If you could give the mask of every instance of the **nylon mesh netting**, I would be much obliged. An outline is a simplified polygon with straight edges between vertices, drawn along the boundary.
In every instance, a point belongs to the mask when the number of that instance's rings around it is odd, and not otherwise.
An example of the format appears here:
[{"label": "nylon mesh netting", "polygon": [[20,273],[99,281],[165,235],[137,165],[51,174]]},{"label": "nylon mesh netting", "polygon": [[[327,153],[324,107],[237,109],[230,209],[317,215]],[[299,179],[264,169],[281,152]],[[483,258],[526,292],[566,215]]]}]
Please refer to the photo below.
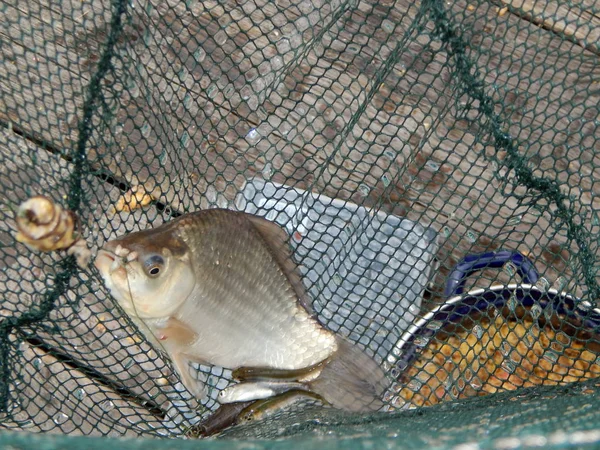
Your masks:
[{"label": "nylon mesh netting", "polygon": [[[598,246],[600,220],[597,196],[600,176],[598,3],[545,0],[437,1],[167,1],[122,0],[41,2],[3,0],[0,4],[0,183],[2,191],[0,233],[0,428],[29,434],[4,435],[9,445],[32,445],[35,431],[88,436],[193,438],[198,424],[219,408],[218,393],[233,383],[231,368],[197,365],[192,368],[208,387],[208,395],[197,400],[182,385],[168,357],[149,343],[111,297],[93,265],[83,269],[63,251],[39,253],[16,241],[18,206],[27,199],[42,194],[78,217],[79,231],[93,255],[108,239],[157,226],[192,211],[216,207],[245,211],[274,221],[286,230],[315,313],[323,325],[357,345],[383,368],[390,383],[381,413],[346,415],[310,399],[223,433],[222,438],[292,438],[309,446],[324,435],[341,442],[348,436],[388,444],[407,433],[406,446],[474,444],[556,446],[597,442],[595,378],[600,374]],[[494,420],[514,413],[515,422]]]}]

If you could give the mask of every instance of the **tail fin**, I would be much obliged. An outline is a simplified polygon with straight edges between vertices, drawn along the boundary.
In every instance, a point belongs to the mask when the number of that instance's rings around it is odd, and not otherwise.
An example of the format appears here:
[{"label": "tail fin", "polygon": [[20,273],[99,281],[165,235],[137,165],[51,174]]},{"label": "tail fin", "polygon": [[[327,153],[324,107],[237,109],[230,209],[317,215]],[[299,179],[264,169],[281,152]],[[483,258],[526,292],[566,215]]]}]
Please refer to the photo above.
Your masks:
[{"label": "tail fin", "polygon": [[338,338],[338,349],[329,362],[317,378],[309,383],[311,390],[320,396],[336,408],[354,412],[379,410],[383,405],[382,396],[389,383],[382,369],[367,355],[361,349],[342,338]]}]

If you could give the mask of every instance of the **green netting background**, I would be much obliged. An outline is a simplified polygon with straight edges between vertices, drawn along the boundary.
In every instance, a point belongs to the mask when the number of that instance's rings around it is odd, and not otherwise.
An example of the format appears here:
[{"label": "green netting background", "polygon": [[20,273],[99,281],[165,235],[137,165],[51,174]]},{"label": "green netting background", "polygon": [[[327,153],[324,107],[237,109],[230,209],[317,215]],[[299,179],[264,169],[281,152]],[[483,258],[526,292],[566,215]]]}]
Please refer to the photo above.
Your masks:
[{"label": "green netting background", "polygon": [[[1,441],[16,447],[82,445],[80,440],[62,441],[34,432],[109,437],[186,437],[194,425],[217,409],[216,394],[231,382],[229,369],[199,366],[211,387],[208,399],[194,399],[180,383],[167,358],[147,343],[109,297],[95,269],[82,270],[65,253],[35,253],[15,240],[16,206],[32,195],[44,194],[77,214],[88,246],[95,252],[105,241],[125,233],[155,226],[187,212],[214,206],[251,211],[286,225],[316,311],[325,325],[357,343],[383,367],[394,384],[385,396],[386,412],[352,417],[311,404],[279,413],[273,419],[228,430],[222,438],[288,438],[303,445],[441,447],[461,444],[512,448],[518,445],[562,447],[597,443],[598,321],[575,321],[546,309],[493,308],[448,335],[442,324],[429,324],[436,337],[415,343],[420,360],[400,366],[397,342],[413,324],[446,299],[443,292],[448,273],[466,255],[503,249],[516,250],[531,259],[542,277],[536,285],[543,292],[552,288],[572,294],[581,317],[592,318],[599,292],[598,253],[600,174],[598,4],[592,1],[306,1],[0,1],[0,184],[3,195],[0,201],[0,419]],[[513,265],[471,276],[468,288],[520,282]],[[151,194],[154,201],[130,212],[123,203],[133,189]],[[305,192],[336,200],[333,214]],[[112,441],[88,439],[85,445],[108,446]],[[283,195],[277,186],[287,186],[300,195]]]}]

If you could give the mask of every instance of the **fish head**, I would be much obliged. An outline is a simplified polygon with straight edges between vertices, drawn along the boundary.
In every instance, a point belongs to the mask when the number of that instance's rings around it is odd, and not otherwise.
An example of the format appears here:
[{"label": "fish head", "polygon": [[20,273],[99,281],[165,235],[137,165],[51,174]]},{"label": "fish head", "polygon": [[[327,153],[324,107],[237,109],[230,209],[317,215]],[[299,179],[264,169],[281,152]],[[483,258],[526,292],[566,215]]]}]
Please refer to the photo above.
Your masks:
[{"label": "fish head", "polygon": [[144,319],[158,319],[172,316],[183,303],[190,297],[196,283],[196,277],[190,261],[190,250],[183,240],[172,233],[156,232],[149,230],[130,234],[108,242],[98,253],[94,263],[111,293],[127,314]]}]

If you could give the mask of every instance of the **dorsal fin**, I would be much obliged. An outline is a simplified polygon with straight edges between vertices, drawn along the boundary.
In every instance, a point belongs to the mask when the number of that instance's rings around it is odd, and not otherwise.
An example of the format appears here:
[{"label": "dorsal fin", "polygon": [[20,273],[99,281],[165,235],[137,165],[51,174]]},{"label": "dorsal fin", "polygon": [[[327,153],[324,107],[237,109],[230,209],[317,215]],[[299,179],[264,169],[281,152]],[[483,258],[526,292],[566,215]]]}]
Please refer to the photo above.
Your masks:
[{"label": "dorsal fin", "polygon": [[250,222],[259,233],[271,251],[272,254],[293,288],[300,303],[307,311],[310,315],[314,315],[311,300],[306,291],[303,284],[296,264],[293,259],[291,250],[289,244],[289,236],[285,230],[277,224],[261,217],[249,214],[246,215]]}]

